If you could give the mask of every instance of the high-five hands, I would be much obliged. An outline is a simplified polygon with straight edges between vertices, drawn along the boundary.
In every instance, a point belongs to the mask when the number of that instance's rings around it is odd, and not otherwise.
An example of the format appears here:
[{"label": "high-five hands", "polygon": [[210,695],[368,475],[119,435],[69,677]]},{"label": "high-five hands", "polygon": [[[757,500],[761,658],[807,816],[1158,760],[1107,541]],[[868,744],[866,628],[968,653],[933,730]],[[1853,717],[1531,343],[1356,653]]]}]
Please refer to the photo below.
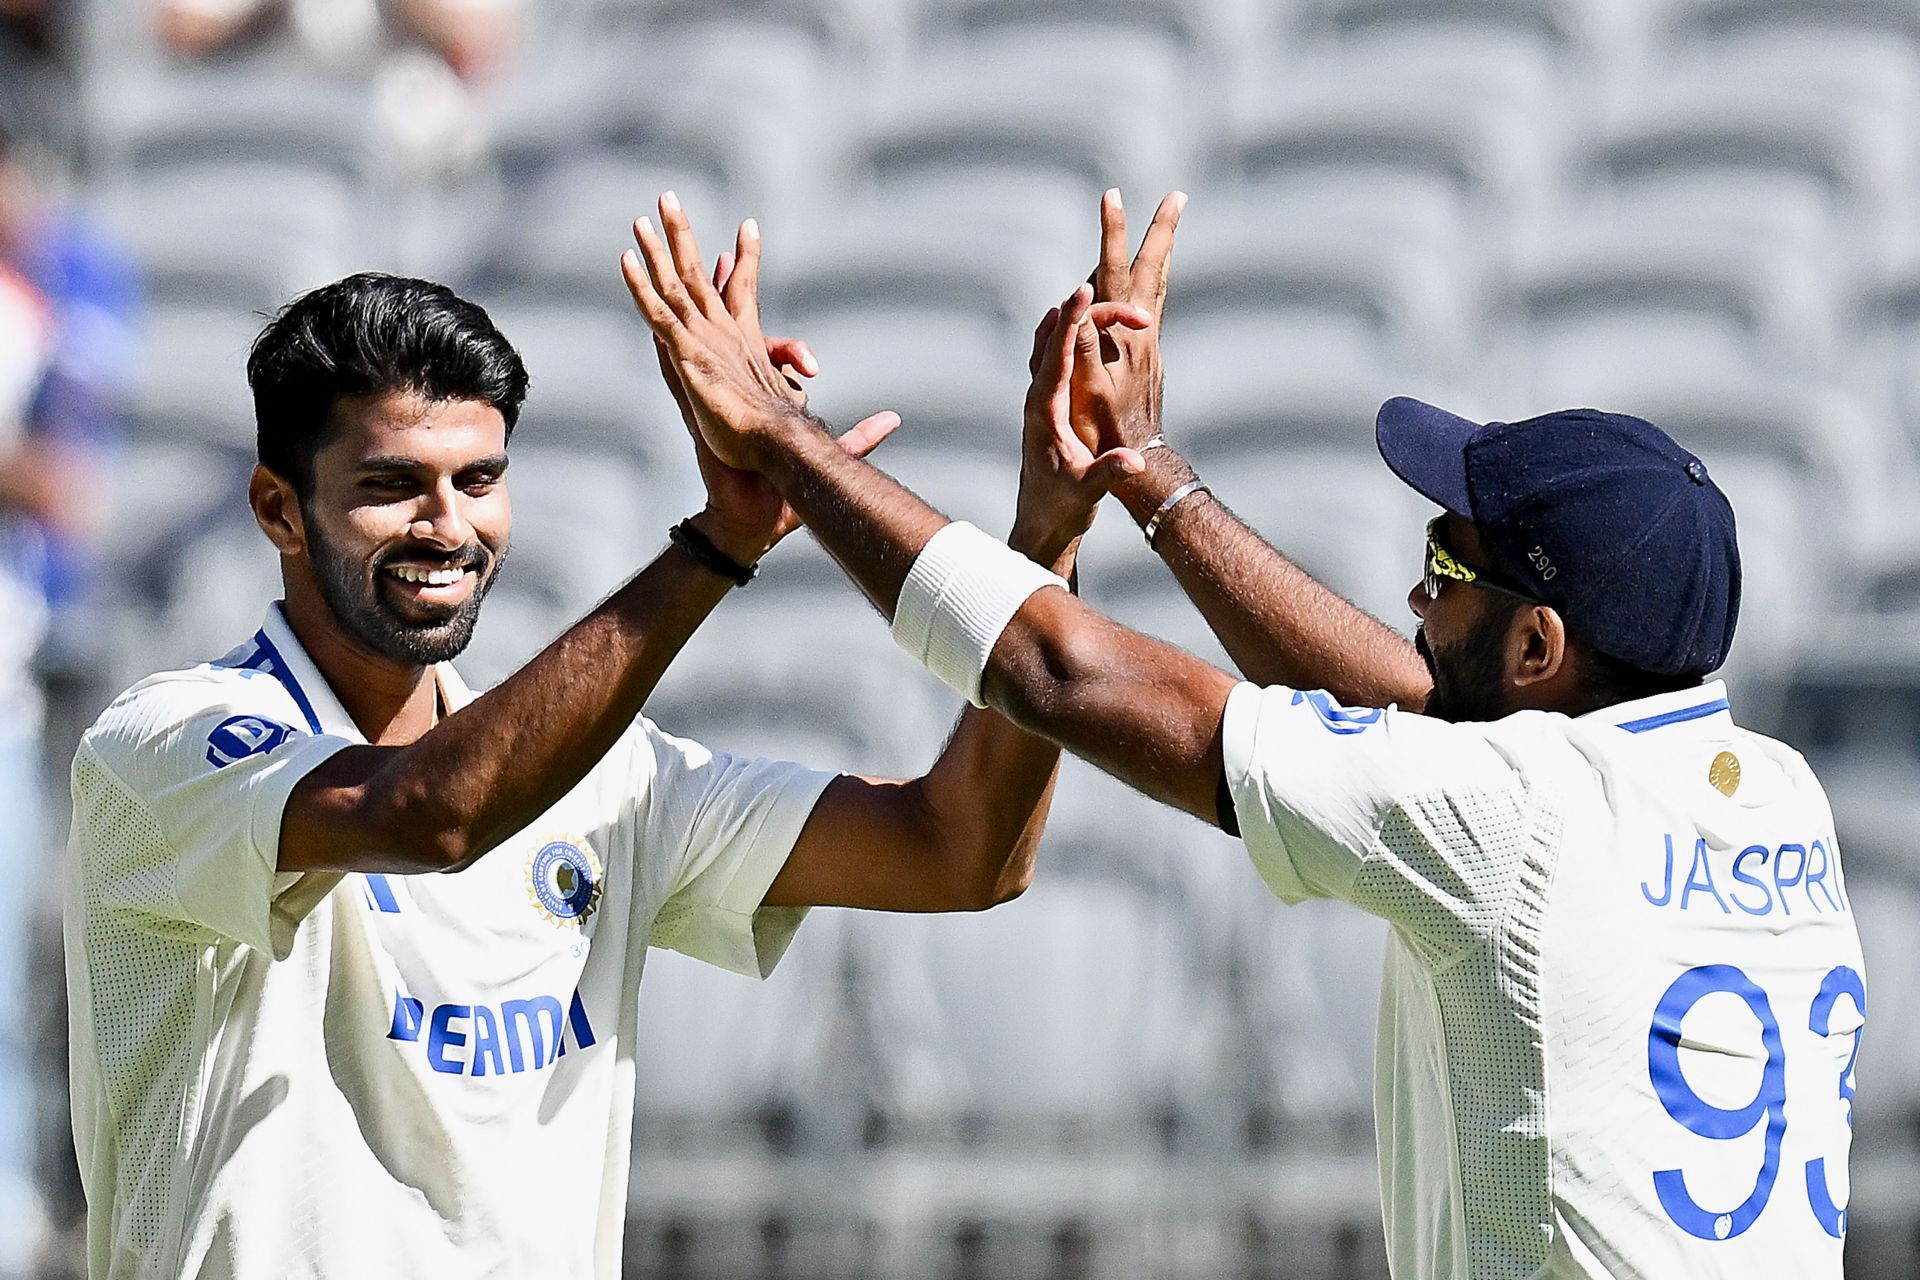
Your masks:
[{"label": "high-five hands", "polygon": [[[673,192],[662,195],[657,208],[667,239],[664,243],[647,218],[638,219],[633,229],[640,253],[628,250],[620,263],[628,289],[655,337],[662,372],[692,436],[711,512],[722,529],[714,538],[731,556],[751,563],[801,522],[790,507],[753,467],[753,448],[765,432],[805,415],[806,396],[796,376],[817,373],[818,363],[802,340],[764,339],[758,323],[757,283],[761,246],[757,225],[751,219],[740,226],[733,255],[722,254],[711,279],[707,274],[688,219]],[[865,456],[901,423],[897,414],[885,411],[866,418],[838,439],[839,446],[852,456]]]},{"label": "high-five hands", "polygon": [[1008,542],[1040,562],[1053,566],[1090,527],[1102,498],[1118,481],[1143,469],[1145,463],[1136,448],[1119,446],[1099,451],[1091,432],[1077,432],[1070,413],[1071,386],[1087,375],[1080,365],[1089,358],[1098,370],[1097,334],[1104,328],[1145,329],[1156,319],[1147,309],[1128,301],[1092,302],[1092,288],[1082,284],[1062,306],[1051,309],[1036,330],[1029,366],[1031,381],[1024,412],[1020,485],[1014,530]]},{"label": "high-five hands", "polygon": [[1082,332],[1076,344],[1071,410],[1074,427],[1095,449],[1141,448],[1160,432],[1162,375],[1159,339],[1175,231],[1188,198],[1183,192],[1170,192],[1159,204],[1137,254],[1128,263],[1125,213],[1117,188],[1104,194],[1101,205],[1101,253],[1092,278],[1094,302],[1128,302],[1148,312],[1150,324],[1134,327],[1098,323],[1098,335]]}]

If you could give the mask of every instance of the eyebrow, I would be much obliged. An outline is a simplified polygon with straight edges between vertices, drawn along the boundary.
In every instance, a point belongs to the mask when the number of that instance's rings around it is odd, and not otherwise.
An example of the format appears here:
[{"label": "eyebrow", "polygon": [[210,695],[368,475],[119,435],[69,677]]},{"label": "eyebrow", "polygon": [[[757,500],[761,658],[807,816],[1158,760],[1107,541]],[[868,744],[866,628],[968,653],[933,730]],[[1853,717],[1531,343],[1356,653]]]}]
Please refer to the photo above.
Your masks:
[{"label": "eyebrow", "polygon": [[[355,469],[362,474],[391,471],[410,471],[430,468],[429,464],[420,459],[399,455],[379,455],[359,461]],[[504,453],[497,453],[462,465],[458,470],[462,472],[477,470],[504,471],[508,464],[508,456]]]}]

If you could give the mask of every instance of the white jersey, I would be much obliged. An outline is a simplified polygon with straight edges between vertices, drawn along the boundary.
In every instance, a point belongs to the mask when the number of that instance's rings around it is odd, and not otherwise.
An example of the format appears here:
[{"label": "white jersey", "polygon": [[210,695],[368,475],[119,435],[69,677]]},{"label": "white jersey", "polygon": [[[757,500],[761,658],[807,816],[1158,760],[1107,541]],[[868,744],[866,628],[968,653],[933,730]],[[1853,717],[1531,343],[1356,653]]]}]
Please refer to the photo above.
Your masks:
[{"label": "white jersey", "polygon": [[1264,879],[1282,899],[1342,898],[1392,924],[1380,1013],[1375,1097],[1384,1216],[1391,1270],[1401,1280],[1549,1277],[1840,1277],[1854,1068],[1865,1017],[1864,970],[1825,795],[1797,752],[1733,724],[1723,685],[1715,683],[1577,717],[1527,711],[1490,724],[1450,724],[1401,711],[1343,708],[1322,693],[1240,685],[1230,697],[1223,726],[1226,773],[1247,848]]},{"label": "white jersey", "polygon": [[[120,697],[86,735],[72,768],[75,817],[66,923],[74,1132],[88,1202],[89,1276],[237,1278],[614,1277],[619,1274],[633,1105],[637,994],[649,940],[747,974],[765,974],[782,954],[803,913],[760,905],[831,774],[710,752],[639,720],[581,783],[537,821],[457,875],[277,874],[281,811],[297,779],[360,737],[275,608],[256,637],[219,662],[149,678]],[[472,698],[449,666],[436,669],[443,699],[456,708]]]}]

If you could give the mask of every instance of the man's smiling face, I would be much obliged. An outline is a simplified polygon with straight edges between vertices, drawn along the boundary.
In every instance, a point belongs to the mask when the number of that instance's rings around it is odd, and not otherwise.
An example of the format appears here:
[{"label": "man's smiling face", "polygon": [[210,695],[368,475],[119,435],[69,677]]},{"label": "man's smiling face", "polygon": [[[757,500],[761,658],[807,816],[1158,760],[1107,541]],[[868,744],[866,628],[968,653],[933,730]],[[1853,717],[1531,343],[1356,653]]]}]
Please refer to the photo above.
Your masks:
[{"label": "man's smiling face", "polygon": [[506,483],[506,425],[499,411],[481,399],[431,400],[410,391],[339,399],[329,431],[313,459],[311,491],[300,502],[313,575],[321,596],[341,628],[361,646],[384,658],[410,665],[425,665],[454,658],[469,643],[482,601],[506,556],[512,516]]}]

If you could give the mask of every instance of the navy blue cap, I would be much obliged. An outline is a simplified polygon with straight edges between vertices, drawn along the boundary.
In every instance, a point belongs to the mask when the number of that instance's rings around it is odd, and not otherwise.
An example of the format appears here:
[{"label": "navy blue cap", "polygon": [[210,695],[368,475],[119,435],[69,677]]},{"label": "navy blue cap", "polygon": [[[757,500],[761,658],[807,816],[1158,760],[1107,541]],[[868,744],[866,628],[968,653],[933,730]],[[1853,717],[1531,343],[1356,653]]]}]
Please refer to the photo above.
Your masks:
[{"label": "navy blue cap", "polygon": [[1724,663],[1734,635],[1742,587],[1733,510],[1702,462],[1653,424],[1640,418],[1590,409],[1564,410],[1513,423],[1478,423],[1401,396],[1383,404],[1376,421],[1376,442],[1386,463],[1403,481],[1439,505],[1474,524],[1507,571],[1599,651],[1650,673],[1706,675]]}]

